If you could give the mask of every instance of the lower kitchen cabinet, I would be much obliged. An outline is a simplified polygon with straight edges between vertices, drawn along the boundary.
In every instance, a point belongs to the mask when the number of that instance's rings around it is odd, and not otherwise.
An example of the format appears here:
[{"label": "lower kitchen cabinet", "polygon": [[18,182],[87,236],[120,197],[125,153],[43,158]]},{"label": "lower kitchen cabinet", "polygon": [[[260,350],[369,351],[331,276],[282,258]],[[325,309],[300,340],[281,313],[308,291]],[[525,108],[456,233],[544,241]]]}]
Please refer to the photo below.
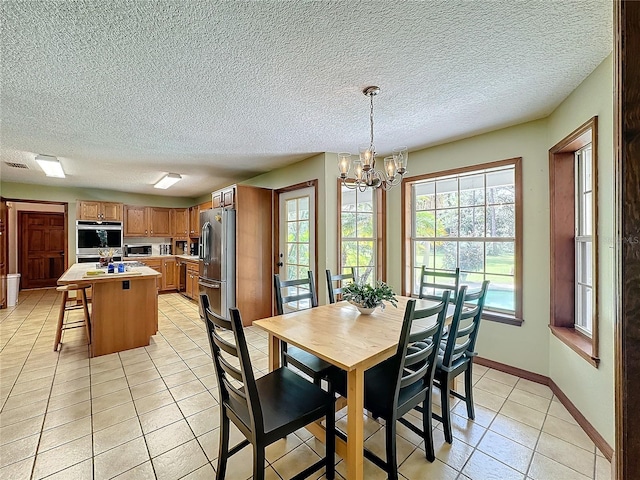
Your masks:
[{"label": "lower kitchen cabinet", "polygon": [[177,263],[175,257],[170,259],[163,259],[162,275],[162,290],[177,290],[179,285],[179,280],[178,276]]},{"label": "lower kitchen cabinet", "polygon": [[198,285],[199,275],[198,264],[196,263],[186,262],[186,278],[184,294],[187,297],[198,301],[199,288]]},{"label": "lower kitchen cabinet", "polygon": [[175,257],[170,258],[155,258],[145,259],[144,262],[147,266],[162,274],[162,276],[156,278],[157,286],[157,290],[161,291],[177,290],[179,280],[178,275],[177,262]]}]

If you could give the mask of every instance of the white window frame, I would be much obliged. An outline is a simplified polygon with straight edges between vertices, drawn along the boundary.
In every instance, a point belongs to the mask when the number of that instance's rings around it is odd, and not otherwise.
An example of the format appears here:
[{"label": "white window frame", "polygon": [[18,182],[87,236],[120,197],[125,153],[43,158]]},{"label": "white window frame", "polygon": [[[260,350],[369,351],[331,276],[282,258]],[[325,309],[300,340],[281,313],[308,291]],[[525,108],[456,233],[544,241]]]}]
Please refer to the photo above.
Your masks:
[{"label": "white window frame", "polygon": [[592,163],[592,144],[590,143],[575,152],[575,206],[575,302],[575,328],[588,337],[592,337],[593,317],[593,257],[592,253],[593,245],[593,236],[592,213],[594,209]]}]

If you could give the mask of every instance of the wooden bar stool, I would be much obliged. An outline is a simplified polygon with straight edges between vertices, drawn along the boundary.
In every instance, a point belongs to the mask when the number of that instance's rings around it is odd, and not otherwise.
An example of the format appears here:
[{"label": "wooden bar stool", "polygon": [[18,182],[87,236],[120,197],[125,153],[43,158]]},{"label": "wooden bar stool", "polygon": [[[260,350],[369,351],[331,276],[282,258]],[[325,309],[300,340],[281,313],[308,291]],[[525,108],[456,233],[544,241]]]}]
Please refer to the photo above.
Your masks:
[{"label": "wooden bar stool", "polygon": [[[63,292],[63,296],[59,314],[55,341],[54,346],[54,351],[57,351],[60,344],[62,333],[63,330],[80,327],[84,325],[88,341],[88,343],[91,343],[90,325],[90,320],[86,290],[91,285],[84,285],[71,284],[57,287],[57,291]],[[84,317],[82,321],[64,322],[65,312],[72,310],[82,309],[83,309]],[[78,304],[67,306],[69,291],[82,292],[82,305],[78,305]]]}]

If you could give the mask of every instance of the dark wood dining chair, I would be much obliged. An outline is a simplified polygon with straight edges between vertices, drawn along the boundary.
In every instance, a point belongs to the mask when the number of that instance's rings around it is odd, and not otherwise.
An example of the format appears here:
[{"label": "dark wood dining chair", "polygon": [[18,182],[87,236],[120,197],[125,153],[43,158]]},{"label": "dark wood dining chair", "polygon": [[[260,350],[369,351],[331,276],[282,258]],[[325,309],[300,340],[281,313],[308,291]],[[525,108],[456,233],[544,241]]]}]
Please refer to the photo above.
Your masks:
[{"label": "dark wood dining chair", "polygon": [[[468,292],[468,287],[464,286],[460,289],[452,322],[449,328],[446,342],[443,341],[435,370],[434,383],[441,391],[441,417],[433,413],[433,417],[442,422],[446,441],[451,444],[453,440],[451,425],[451,419],[449,399],[451,395],[465,401],[469,419],[475,419],[472,384],[472,370],[473,360],[476,355],[475,348],[479,327],[489,285],[489,281],[484,281],[480,289],[475,292]],[[453,378],[463,373],[465,374],[465,395],[450,389]]]},{"label": "dark wood dining chair", "polygon": [[[291,478],[304,479],[325,466],[327,479],[335,478],[335,397],[286,368],[279,368],[256,380],[252,369],[240,313],[237,309],[230,309],[231,320],[226,320],[211,311],[207,295],[202,293],[200,298],[219,387],[219,397],[221,421],[218,462],[216,472],[216,480],[224,480],[228,458],[249,444],[253,445],[253,479],[261,480],[265,479],[265,448],[280,439],[313,422],[326,418],[326,450],[325,457]],[[246,439],[229,449],[230,421],[241,431]],[[223,334],[231,330],[233,336]]]},{"label": "dark wood dining chair", "polygon": [[[386,462],[365,447],[364,456],[388,473],[388,478],[394,480],[398,479],[396,447],[396,420],[424,439],[426,458],[433,463],[435,456],[432,433],[431,407],[432,403],[432,385],[440,342],[446,315],[450,292],[444,291],[437,305],[422,309],[416,309],[416,299],[409,300],[406,307],[399,342],[394,356],[366,371],[364,381],[365,385],[364,406],[375,418],[384,418],[385,424]],[[422,429],[402,417],[418,405],[428,414],[422,416],[423,422]],[[335,390],[346,397],[346,374],[341,370],[338,375],[332,377],[332,384]],[[412,331],[413,321],[430,317],[434,318],[434,323],[427,327]],[[343,433],[338,431],[339,436],[344,437]]]},{"label": "dark wood dining chair", "polygon": [[[282,281],[277,273],[274,276],[274,283],[276,306],[276,313],[282,316],[285,312],[285,305],[296,302],[298,307],[300,302],[305,302],[308,307],[297,309],[315,308],[318,304],[313,273],[309,270],[307,278]],[[325,379],[336,367],[312,354],[305,351],[297,347],[288,345],[286,342],[281,342],[281,364],[284,366],[292,365],[313,379],[314,384],[320,385],[322,379]],[[293,293],[289,289],[295,289]]]},{"label": "dark wood dining chair", "polygon": [[[326,275],[328,291],[328,298],[330,304],[336,303],[336,295],[342,294],[344,286],[346,286],[345,281],[348,280],[355,281],[355,277],[354,268],[350,266],[350,273],[336,274],[338,275],[332,275],[330,269],[326,269]],[[337,287],[334,287],[334,282],[339,282]]]},{"label": "dark wood dining chair", "polygon": [[458,267],[453,271],[446,271],[442,270],[428,269],[423,265],[421,270],[419,294],[419,298],[424,299],[438,300],[443,290],[451,290],[450,302],[455,303],[459,288],[459,284],[460,272]]}]

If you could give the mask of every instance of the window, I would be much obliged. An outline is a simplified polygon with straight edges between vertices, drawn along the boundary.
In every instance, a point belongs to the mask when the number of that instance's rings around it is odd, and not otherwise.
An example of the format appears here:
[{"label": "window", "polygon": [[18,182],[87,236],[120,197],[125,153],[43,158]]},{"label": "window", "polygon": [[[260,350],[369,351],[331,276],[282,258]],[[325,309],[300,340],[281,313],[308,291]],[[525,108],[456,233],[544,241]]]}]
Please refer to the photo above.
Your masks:
[{"label": "window", "polygon": [[338,187],[339,197],[338,201],[339,209],[338,221],[339,227],[339,253],[338,268],[341,273],[349,273],[350,267],[354,267],[356,276],[360,280],[373,285],[379,280],[384,280],[384,253],[383,249],[384,231],[384,222],[382,216],[384,193],[381,189],[368,188],[364,191],[347,188],[338,180]]},{"label": "window", "polygon": [[522,317],[520,260],[521,244],[521,158],[405,179],[405,200],[409,214],[405,224],[405,236],[410,254],[408,261],[407,293],[418,295],[420,276],[420,270],[423,265],[430,269],[449,270],[460,269],[460,283],[473,289],[479,288],[485,279],[491,282],[485,305],[486,317],[520,325]]},{"label": "window", "polygon": [[594,117],[550,149],[550,190],[551,240],[550,291],[551,310],[550,325],[552,333],[595,367],[599,362],[598,354],[597,287],[597,181],[597,117]]},{"label": "window", "polygon": [[592,333],[592,221],[593,209],[591,165],[592,161],[592,145],[588,144],[587,146],[577,151],[575,156],[576,188],[575,212],[576,232],[575,240],[576,288],[575,296],[576,302],[576,309],[575,328],[589,337]]}]

